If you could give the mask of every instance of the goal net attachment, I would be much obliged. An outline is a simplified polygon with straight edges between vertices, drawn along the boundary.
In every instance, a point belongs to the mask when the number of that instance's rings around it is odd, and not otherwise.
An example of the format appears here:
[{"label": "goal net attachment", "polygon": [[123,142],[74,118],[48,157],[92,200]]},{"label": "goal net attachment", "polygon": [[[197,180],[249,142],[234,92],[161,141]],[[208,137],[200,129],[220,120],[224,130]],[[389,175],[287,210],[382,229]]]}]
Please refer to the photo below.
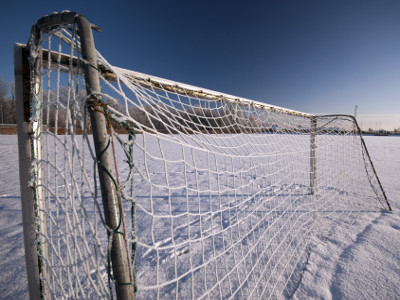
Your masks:
[{"label": "goal net attachment", "polygon": [[43,17],[34,25],[27,45],[16,44],[14,49],[20,161],[21,194],[27,271],[31,298],[116,298],[121,299],[210,298],[273,299],[291,296],[297,288],[316,237],[324,235],[335,224],[344,223],[360,214],[382,208],[391,209],[373,165],[355,118],[347,115],[312,115],[237,97],[112,66],[94,47],[92,29],[99,29],[77,13],[64,12]]}]

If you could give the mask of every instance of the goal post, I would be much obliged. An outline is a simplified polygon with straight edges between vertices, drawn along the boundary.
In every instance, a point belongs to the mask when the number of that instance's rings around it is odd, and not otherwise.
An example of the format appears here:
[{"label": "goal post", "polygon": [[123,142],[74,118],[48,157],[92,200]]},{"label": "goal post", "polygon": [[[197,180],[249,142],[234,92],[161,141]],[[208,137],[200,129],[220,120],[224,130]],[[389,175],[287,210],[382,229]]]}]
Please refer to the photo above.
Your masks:
[{"label": "goal post", "polygon": [[110,298],[115,295],[118,299],[179,298],[263,298],[274,299],[291,296],[297,288],[316,237],[324,234],[336,223],[382,207],[391,211],[389,202],[377,175],[355,118],[347,115],[313,115],[234,96],[113,66],[95,49],[92,30],[97,28],[81,15],[68,11],[43,17],[33,26],[28,46],[15,44],[14,53],[17,105],[21,195],[25,250],[29,287],[31,299],[48,298]]},{"label": "goal post", "polygon": [[30,169],[32,157],[32,141],[30,138],[31,129],[29,104],[30,98],[30,79],[29,72],[28,55],[25,47],[15,44],[14,49],[15,81],[15,88],[17,103],[18,138],[19,160],[19,166],[21,199],[24,240],[26,266],[30,299],[41,299],[42,292],[39,273],[40,267],[40,262],[36,243],[37,233],[35,222],[35,212],[36,214],[34,191],[30,184],[31,180],[31,169]]},{"label": "goal post", "polygon": [[[106,115],[102,109],[102,102],[100,94],[100,84],[91,25],[87,19],[75,13],[70,13],[74,18],[78,26],[81,44],[82,58],[85,62],[83,66],[86,83],[86,90],[88,95],[87,104],[88,109],[92,126],[93,137],[98,167],[99,177],[104,208],[105,222],[109,230],[108,234],[112,236],[112,243],[110,252],[115,283],[116,293],[118,299],[134,299],[132,276],[128,253],[128,247],[124,238],[123,234],[120,234],[119,223],[122,213],[119,202],[118,191],[115,186],[109,173],[112,169],[111,154],[108,150],[109,139],[107,131],[107,124]],[[72,23],[69,20],[68,24]]]},{"label": "goal post", "polygon": [[310,194],[313,195],[315,194],[316,178],[316,145],[317,125],[317,116],[316,118],[315,116],[310,118]]},{"label": "goal post", "polygon": [[[80,38],[80,49],[84,63],[82,67],[85,75],[88,98],[87,103],[93,130],[93,138],[96,155],[105,216],[105,222],[112,239],[110,253],[114,276],[117,299],[134,299],[132,277],[126,243],[123,235],[118,232],[121,212],[119,206],[117,193],[109,173],[112,169],[110,154],[107,150],[109,141],[107,131],[106,117],[102,109],[98,96],[100,89],[92,30],[92,25],[82,16],[74,12],[64,12],[43,17],[33,26],[31,35],[35,38],[30,40],[28,47],[36,47],[35,43],[39,43],[43,32],[50,32],[54,26],[70,25],[76,23]],[[42,59],[30,57],[30,71],[27,59],[26,48],[16,44],[14,52],[15,60],[15,70],[18,109],[19,117],[19,137],[20,160],[22,169],[20,173],[22,209],[23,213],[26,257],[28,257],[27,266],[31,298],[36,299],[39,293],[46,298],[46,289],[42,285],[38,288],[40,272],[43,280],[47,279],[46,261],[37,258],[39,251],[42,258],[47,256],[47,244],[38,241],[37,230],[46,235],[46,216],[37,217],[41,210],[34,206],[44,206],[41,202],[45,198],[42,194],[43,176],[42,167],[35,168],[37,182],[32,182],[32,170],[27,168],[32,160],[41,161],[41,147],[39,138],[41,129],[40,122],[26,113],[39,114],[31,107],[28,112],[26,108],[32,105],[31,97],[40,97],[39,92],[41,82],[39,77]],[[28,69],[32,77],[27,78]],[[37,218],[39,218],[41,225],[38,225]],[[27,85],[31,85],[28,92]]]}]

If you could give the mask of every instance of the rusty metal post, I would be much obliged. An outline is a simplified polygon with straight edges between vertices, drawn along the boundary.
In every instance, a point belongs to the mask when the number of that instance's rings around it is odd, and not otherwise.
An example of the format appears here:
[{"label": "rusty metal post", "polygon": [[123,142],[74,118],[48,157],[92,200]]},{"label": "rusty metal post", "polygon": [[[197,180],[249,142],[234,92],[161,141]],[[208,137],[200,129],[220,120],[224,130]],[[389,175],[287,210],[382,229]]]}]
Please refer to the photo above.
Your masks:
[{"label": "rusty metal post", "polygon": [[317,173],[316,166],[316,146],[317,126],[317,119],[315,116],[311,118],[310,131],[310,194],[315,196],[316,176],[316,171]]}]

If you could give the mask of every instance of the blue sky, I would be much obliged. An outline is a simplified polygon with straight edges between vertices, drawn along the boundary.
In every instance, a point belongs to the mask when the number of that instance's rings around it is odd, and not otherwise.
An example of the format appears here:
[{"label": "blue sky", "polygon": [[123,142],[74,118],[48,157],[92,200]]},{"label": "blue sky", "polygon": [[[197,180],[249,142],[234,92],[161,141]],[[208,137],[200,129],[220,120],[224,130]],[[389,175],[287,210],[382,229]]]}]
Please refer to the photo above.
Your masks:
[{"label": "blue sky", "polygon": [[0,77],[9,82],[13,82],[13,67],[12,46],[14,42],[27,42],[31,24],[39,18],[54,11],[69,10],[78,12],[103,29],[103,33],[95,33],[96,48],[114,65],[239,96],[310,113],[337,113],[354,114],[354,106],[358,104],[358,114],[367,116],[363,122],[363,127],[385,127],[389,129],[400,127],[400,1],[395,0],[335,1],[320,0],[286,1],[155,1],[40,1],[9,1],[1,6],[0,21],[2,31]]}]

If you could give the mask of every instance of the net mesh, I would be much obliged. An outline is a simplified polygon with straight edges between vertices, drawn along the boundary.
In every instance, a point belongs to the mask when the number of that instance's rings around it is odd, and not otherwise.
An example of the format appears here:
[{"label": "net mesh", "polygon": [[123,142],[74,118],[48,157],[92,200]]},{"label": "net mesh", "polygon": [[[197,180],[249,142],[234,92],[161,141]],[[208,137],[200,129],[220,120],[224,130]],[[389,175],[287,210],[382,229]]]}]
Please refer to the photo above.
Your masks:
[{"label": "net mesh", "polygon": [[[366,211],[375,211],[388,205],[353,117],[347,116],[313,116],[167,81],[114,67],[97,52],[99,74],[102,83],[101,102],[108,124],[109,139],[115,146],[112,156],[119,170],[108,170],[114,179],[118,177],[123,203],[120,209],[125,218],[126,236],[129,244],[136,297],[140,299],[155,298],[231,298],[250,299],[290,297],[297,287],[316,236],[325,234],[333,226]],[[80,42],[75,25],[53,27],[31,45],[32,93],[31,97],[32,149],[34,155],[31,185],[36,189],[37,219],[37,242],[42,263],[42,280],[47,294],[52,298],[108,298],[115,294],[113,275],[110,265],[110,247],[114,233],[105,225],[92,138],[86,103],[91,95],[86,94],[82,67],[86,62],[80,58]]]}]

